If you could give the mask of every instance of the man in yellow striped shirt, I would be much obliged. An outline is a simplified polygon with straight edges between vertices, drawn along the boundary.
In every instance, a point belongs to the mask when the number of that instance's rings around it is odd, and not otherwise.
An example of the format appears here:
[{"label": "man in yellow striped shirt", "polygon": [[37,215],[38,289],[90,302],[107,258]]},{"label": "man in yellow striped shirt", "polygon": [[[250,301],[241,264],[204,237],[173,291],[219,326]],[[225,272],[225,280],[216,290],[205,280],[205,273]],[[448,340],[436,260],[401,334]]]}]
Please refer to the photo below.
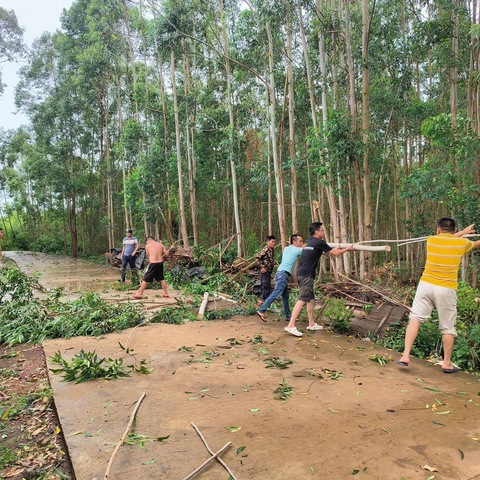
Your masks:
[{"label": "man in yellow striped shirt", "polygon": [[473,242],[461,237],[464,235],[474,233],[473,224],[461,231],[456,232],[455,220],[451,218],[443,218],[438,221],[437,228],[437,235],[427,238],[427,257],[425,267],[417,289],[409,317],[410,321],[405,333],[405,347],[403,355],[397,362],[400,366],[409,367],[410,353],[419,331],[420,325],[428,319],[435,308],[438,313],[439,323],[444,351],[442,369],[444,373],[456,373],[459,369],[450,362],[456,335],[455,324],[457,313],[457,297],[456,292],[458,281],[458,273],[462,257],[473,249],[480,248],[480,241]]}]

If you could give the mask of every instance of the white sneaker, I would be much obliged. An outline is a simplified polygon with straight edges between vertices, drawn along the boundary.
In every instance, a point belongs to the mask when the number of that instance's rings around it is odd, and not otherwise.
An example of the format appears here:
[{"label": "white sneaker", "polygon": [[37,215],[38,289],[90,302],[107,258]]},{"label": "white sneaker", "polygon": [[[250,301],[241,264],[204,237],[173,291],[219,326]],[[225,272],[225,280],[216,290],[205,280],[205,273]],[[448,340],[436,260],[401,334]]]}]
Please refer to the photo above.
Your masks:
[{"label": "white sneaker", "polygon": [[292,335],[299,337],[302,337],[303,335],[303,333],[299,331],[296,327],[285,327],[284,330]]},{"label": "white sneaker", "polygon": [[307,330],[314,331],[319,330],[323,330],[324,327],[316,323],[315,322],[313,326],[307,326]]}]

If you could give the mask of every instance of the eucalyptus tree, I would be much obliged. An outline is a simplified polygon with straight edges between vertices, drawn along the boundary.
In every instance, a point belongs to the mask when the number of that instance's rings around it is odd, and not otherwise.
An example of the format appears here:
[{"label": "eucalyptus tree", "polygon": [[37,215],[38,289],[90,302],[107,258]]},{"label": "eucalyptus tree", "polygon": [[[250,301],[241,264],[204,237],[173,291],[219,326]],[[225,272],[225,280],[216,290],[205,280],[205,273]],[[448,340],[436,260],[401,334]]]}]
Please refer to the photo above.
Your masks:
[{"label": "eucalyptus tree", "polygon": [[277,38],[274,38],[274,31],[279,32],[285,18],[284,3],[278,3],[274,4],[267,1],[247,2],[250,9],[257,14],[260,24],[266,35],[267,49],[264,55],[267,57],[268,62],[265,66],[267,82],[269,129],[274,172],[277,209],[277,217],[281,243],[284,247],[287,241],[285,201],[283,171],[279,155],[277,123],[277,112],[276,85],[275,81],[277,65],[276,60],[279,56],[275,49]]},{"label": "eucalyptus tree", "polygon": [[83,102],[76,89],[66,62],[66,57],[62,55],[63,43],[63,36],[59,34],[51,35],[45,34],[34,45],[35,49],[29,58],[28,65],[21,70],[21,80],[17,93],[17,101],[29,114],[33,125],[35,145],[39,152],[36,156],[40,165],[37,169],[33,158],[24,157],[25,162],[30,161],[30,170],[32,183],[38,178],[47,177],[53,196],[57,198],[58,205],[66,205],[66,229],[69,233],[72,257],[78,255],[78,238],[77,211],[79,198],[85,195],[88,182],[85,182],[86,166],[79,154],[84,133],[83,125],[77,113],[82,110]]},{"label": "eucalyptus tree", "polygon": [[[25,47],[23,41],[23,35],[24,29],[19,26],[15,12],[12,10],[8,10],[0,6],[0,63],[18,61],[25,53]],[[2,73],[0,68],[0,95],[3,94],[4,89],[4,85],[2,81]]]},{"label": "eucalyptus tree", "polygon": [[184,181],[180,116],[179,104],[177,92],[178,81],[177,76],[177,56],[182,54],[183,46],[181,33],[183,30],[181,22],[187,20],[184,5],[176,4],[172,2],[164,2],[161,9],[154,4],[154,13],[156,17],[157,27],[157,47],[165,52],[170,52],[170,76],[174,115],[175,133],[175,150],[177,166],[177,175],[180,224],[181,237],[183,244],[187,249],[190,245],[188,232],[184,190],[183,181]]},{"label": "eucalyptus tree", "polygon": [[242,247],[243,241],[240,217],[239,198],[237,184],[237,180],[236,167],[234,157],[234,139],[236,131],[236,126],[234,120],[233,104],[232,85],[232,77],[230,59],[230,52],[227,34],[227,30],[226,26],[223,0],[218,0],[219,8],[219,13],[221,24],[221,35],[226,75],[227,83],[226,100],[228,108],[229,122],[229,141],[228,152],[231,171],[233,201],[233,205],[237,242],[237,255],[240,259],[242,255]]},{"label": "eucalyptus tree", "polygon": [[108,243],[110,248],[115,245],[115,229],[119,202],[117,200],[118,170],[114,148],[118,126],[117,118],[120,114],[116,109],[119,91],[124,89],[125,53],[128,48],[123,28],[124,6],[122,0],[77,0],[61,19],[65,34],[66,53],[73,81],[83,101],[81,116],[87,128],[93,130],[99,149],[99,153],[92,144],[90,154],[95,155],[102,185],[102,200],[101,209],[107,224]]}]

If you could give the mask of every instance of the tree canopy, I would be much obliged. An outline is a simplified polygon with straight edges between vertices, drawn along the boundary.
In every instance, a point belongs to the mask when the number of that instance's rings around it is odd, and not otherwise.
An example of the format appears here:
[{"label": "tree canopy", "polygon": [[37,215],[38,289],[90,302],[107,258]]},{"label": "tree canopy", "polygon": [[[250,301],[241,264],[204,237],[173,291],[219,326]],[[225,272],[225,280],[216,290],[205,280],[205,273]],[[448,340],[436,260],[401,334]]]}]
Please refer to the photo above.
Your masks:
[{"label": "tree canopy", "polygon": [[[186,245],[212,245],[232,238],[239,256],[249,254],[272,232],[284,243],[297,229],[306,236],[308,224],[316,218],[326,223],[329,242],[350,242],[407,238],[432,232],[439,216],[453,216],[462,224],[480,222],[479,107],[479,37],[477,1],[457,0],[393,2],[386,0],[300,0],[264,1],[77,0],[62,16],[62,29],[40,36],[29,53],[16,90],[16,104],[30,119],[29,129],[0,134],[0,184],[6,200],[1,210],[4,227],[30,248],[61,247],[73,255],[98,253],[119,244],[124,227]],[[12,59],[21,52],[20,34],[14,13],[0,9],[0,59]],[[339,271],[364,275],[371,271],[372,261],[364,252],[352,262],[345,257],[336,261]],[[409,245],[392,253],[398,262],[407,259],[413,271],[420,252]]]}]

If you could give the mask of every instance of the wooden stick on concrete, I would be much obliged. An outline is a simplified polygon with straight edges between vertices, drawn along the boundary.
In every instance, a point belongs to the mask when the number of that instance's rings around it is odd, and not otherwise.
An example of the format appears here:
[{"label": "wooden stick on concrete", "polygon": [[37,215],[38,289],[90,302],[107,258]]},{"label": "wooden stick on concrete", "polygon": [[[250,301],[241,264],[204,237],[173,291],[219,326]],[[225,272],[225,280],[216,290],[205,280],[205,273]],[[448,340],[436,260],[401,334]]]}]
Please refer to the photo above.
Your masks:
[{"label": "wooden stick on concrete", "polygon": [[[192,422],[191,423],[191,424],[198,434],[202,440],[205,446],[211,455],[215,455],[216,456],[210,448],[205,439],[196,425]],[[222,459],[217,456],[218,457],[216,457],[219,462],[227,471],[233,480],[236,480],[236,478],[229,468]]]},{"label": "wooden stick on concrete", "polygon": [[182,480],[188,480],[192,478],[196,475],[208,464],[213,460],[216,459],[221,460],[217,457],[233,443],[229,442],[223,446],[218,452],[212,454],[212,456],[204,462],[202,464],[186,477]]},{"label": "wooden stick on concrete", "polygon": [[135,419],[136,413],[139,408],[141,403],[146,395],[145,391],[143,393],[137,402],[131,415],[127,426],[120,440],[117,444],[112,454],[108,463],[104,478],[104,480],[108,480],[111,468],[113,464],[113,461],[119,449],[123,444]]}]

